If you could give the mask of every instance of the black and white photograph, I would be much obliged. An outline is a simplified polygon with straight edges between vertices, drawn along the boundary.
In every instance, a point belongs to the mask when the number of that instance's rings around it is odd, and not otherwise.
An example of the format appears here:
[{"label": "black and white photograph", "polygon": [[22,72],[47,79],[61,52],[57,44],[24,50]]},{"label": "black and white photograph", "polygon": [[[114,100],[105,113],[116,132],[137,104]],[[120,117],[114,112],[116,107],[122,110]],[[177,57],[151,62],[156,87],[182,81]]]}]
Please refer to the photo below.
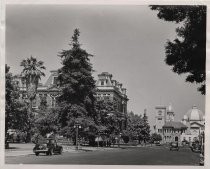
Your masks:
[{"label": "black and white photograph", "polygon": [[151,166],[205,166],[206,148],[205,126],[206,106],[206,66],[207,58],[206,54],[207,28],[207,4],[169,4],[165,5],[155,4],[59,4],[5,4],[5,11],[5,72],[5,104],[4,127],[4,165],[29,164],[34,165],[108,165]]}]

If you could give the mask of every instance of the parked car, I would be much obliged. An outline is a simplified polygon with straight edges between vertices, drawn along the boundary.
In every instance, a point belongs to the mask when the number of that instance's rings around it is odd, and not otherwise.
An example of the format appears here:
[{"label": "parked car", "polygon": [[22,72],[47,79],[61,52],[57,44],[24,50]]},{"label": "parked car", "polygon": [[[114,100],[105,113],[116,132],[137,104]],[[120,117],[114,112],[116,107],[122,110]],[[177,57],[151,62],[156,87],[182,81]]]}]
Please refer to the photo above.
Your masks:
[{"label": "parked car", "polygon": [[161,146],[161,145],[160,141],[156,141],[155,144],[157,146]]},{"label": "parked car", "polygon": [[202,166],[204,166],[204,153],[200,153],[199,165]]},{"label": "parked car", "polygon": [[178,142],[171,142],[170,145],[170,151],[173,150],[174,150],[178,151],[179,149],[179,147]]},{"label": "parked car", "polygon": [[192,147],[190,147],[193,152],[200,153],[201,151],[201,146],[199,142],[193,142],[191,146]]},{"label": "parked car", "polygon": [[182,145],[189,145],[189,141],[185,140],[183,140],[182,143]]},{"label": "parked car", "polygon": [[52,155],[53,153],[56,154],[62,154],[63,148],[60,144],[59,146],[57,142],[55,139],[49,138],[44,141],[45,142],[40,143],[36,143],[35,148],[34,146],[33,151],[37,157],[40,153],[43,153],[47,155]]}]

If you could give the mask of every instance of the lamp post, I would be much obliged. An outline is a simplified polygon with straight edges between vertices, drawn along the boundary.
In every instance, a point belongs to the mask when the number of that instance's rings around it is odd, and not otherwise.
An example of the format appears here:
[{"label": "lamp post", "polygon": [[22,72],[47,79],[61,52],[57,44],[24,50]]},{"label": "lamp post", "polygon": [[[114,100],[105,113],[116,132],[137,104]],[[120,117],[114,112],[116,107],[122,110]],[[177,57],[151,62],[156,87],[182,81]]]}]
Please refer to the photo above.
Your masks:
[{"label": "lamp post", "polygon": [[120,147],[120,140],[122,133],[119,133],[118,142],[118,147]]},{"label": "lamp post", "polygon": [[79,128],[81,128],[81,126],[77,121],[74,126],[74,127],[76,130],[76,150],[78,150],[78,138],[79,132]]}]

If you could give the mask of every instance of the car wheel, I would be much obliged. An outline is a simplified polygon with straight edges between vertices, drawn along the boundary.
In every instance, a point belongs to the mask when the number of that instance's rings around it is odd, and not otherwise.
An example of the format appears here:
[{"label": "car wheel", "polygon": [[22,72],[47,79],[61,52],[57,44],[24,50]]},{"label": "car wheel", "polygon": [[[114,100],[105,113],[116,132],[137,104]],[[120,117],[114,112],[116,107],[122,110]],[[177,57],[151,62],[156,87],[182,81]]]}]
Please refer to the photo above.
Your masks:
[{"label": "car wheel", "polygon": [[53,153],[53,149],[50,149],[49,155],[52,155]]},{"label": "car wheel", "polygon": [[61,148],[59,154],[62,154],[63,150],[63,148]]},{"label": "car wheel", "polygon": [[39,153],[35,153],[36,156],[39,156]]}]

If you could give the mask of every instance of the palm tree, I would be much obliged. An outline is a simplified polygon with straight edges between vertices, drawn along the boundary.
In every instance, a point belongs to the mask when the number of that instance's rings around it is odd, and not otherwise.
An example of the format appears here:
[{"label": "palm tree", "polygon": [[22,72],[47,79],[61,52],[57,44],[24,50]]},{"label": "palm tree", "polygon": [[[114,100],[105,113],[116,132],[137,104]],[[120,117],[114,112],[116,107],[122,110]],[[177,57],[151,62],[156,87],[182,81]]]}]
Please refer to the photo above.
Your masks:
[{"label": "palm tree", "polygon": [[35,99],[37,91],[39,80],[41,80],[41,77],[46,75],[41,71],[44,69],[46,69],[44,65],[43,67],[44,62],[42,61],[37,61],[37,59],[31,56],[30,58],[25,59],[21,62],[20,66],[23,66],[23,69],[21,73],[22,82],[26,84],[26,88],[27,96],[30,102],[30,108],[32,108],[32,101]]},{"label": "palm tree", "polygon": [[[33,116],[32,111],[32,103],[36,96],[39,80],[41,80],[41,77],[46,75],[42,72],[45,68],[46,69],[44,65],[43,66],[44,62],[42,61],[37,61],[37,59],[31,56],[32,57],[22,60],[22,63],[21,61],[20,66],[23,66],[23,69],[21,73],[22,82],[26,85],[26,90],[27,96],[29,103],[29,110],[28,108],[29,117],[31,117]],[[31,127],[31,125],[30,124],[29,133],[30,133]],[[28,139],[30,139],[30,134],[28,135]],[[32,118],[31,121],[32,123]]]}]

